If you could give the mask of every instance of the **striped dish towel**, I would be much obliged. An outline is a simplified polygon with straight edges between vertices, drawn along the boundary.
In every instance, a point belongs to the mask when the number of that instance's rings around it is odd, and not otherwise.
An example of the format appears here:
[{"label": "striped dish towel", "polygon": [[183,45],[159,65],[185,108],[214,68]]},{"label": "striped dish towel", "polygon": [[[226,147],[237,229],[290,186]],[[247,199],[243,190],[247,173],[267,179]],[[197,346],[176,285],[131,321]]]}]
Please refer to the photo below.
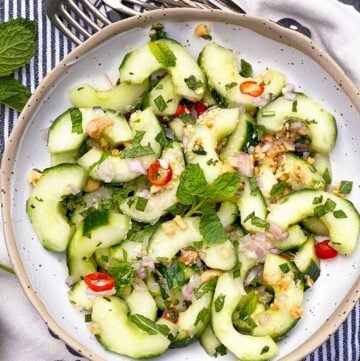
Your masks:
[{"label": "striped dish towel", "polygon": [[[292,0],[257,1],[251,0],[237,0],[247,13],[268,17],[282,25],[300,31],[306,35],[311,36],[338,60],[356,84],[360,87],[360,62],[347,61],[354,58],[350,49],[356,42],[360,45],[360,16],[356,11],[360,11],[360,0],[341,0],[354,6],[346,6],[335,0],[305,0],[301,2]],[[20,285],[14,276],[0,272],[0,305],[0,361],[77,361],[84,360],[49,331],[23,294]],[[33,91],[46,74],[67,54],[73,49],[74,45],[54,28],[46,17],[40,0],[0,0],[0,22],[20,16],[36,20],[38,25],[38,44],[35,56],[30,65],[16,73],[16,77]],[[334,335],[317,350],[304,360],[308,361],[358,361],[360,353],[360,302],[356,306],[346,321]],[[0,105],[0,156],[17,116],[16,112]],[[0,233],[0,263],[9,264],[4,242]],[[335,46],[352,31],[351,42],[342,42],[340,49]],[[331,44],[327,42],[329,29],[336,29]],[[108,15],[116,18],[114,12]]]}]

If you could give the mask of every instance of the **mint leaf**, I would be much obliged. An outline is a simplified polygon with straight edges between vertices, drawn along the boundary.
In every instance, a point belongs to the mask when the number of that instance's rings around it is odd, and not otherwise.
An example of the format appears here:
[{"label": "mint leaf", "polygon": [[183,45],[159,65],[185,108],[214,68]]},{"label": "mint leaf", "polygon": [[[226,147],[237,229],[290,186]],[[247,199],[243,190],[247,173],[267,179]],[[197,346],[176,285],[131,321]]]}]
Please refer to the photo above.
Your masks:
[{"label": "mint leaf", "polygon": [[209,310],[208,309],[204,307],[198,314],[195,322],[194,326],[197,326],[200,322],[204,322],[206,319],[209,313]]},{"label": "mint leaf", "polygon": [[270,193],[271,196],[274,197],[279,195],[285,191],[288,186],[287,182],[282,181],[282,182],[277,183],[272,186]]},{"label": "mint leaf", "polygon": [[150,31],[150,37],[151,41],[154,41],[165,38],[167,37],[167,33],[164,30],[164,25],[160,23],[156,23],[158,24],[153,24]]},{"label": "mint leaf", "polygon": [[327,167],[323,174],[323,178],[326,184],[331,184],[331,179],[332,181],[331,177],[330,172],[328,168]]},{"label": "mint leaf", "polygon": [[223,356],[227,354],[227,348],[223,345],[221,345],[215,348],[216,353],[214,355],[216,359],[217,355]]},{"label": "mint leaf", "polygon": [[202,87],[202,85],[203,85],[201,80],[197,80],[195,76],[194,75],[190,75],[189,77],[184,79],[184,80],[187,85],[189,89],[194,90],[195,90]]},{"label": "mint leaf", "polygon": [[115,281],[115,285],[117,292],[118,295],[122,295],[120,294],[129,286],[133,283],[137,274],[136,270],[135,269],[130,263],[126,262],[122,262],[115,265],[109,268],[108,273],[114,277]]},{"label": "mint leaf", "polygon": [[147,205],[148,201],[148,199],[142,197],[138,197],[138,198],[135,208],[136,210],[141,211],[143,212],[145,209]]},{"label": "mint leaf", "polygon": [[209,292],[214,292],[217,282],[217,277],[203,284],[197,289],[195,289],[193,293],[194,293],[195,297],[197,300],[199,299],[205,294]]},{"label": "mint leaf", "polygon": [[250,63],[243,59],[241,59],[241,68],[240,75],[246,78],[251,77],[253,73],[252,67]]},{"label": "mint leaf", "polygon": [[353,182],[351,181],[341,181],[340,186],[339,192],[343,193],[344,194],[349,194],[352,190]]},{"label": "mint leaf", "polygon": [[93,230],[109,223],[109,220],[110,214],[108,210],[99,210],[95,209],[87,215],[84,221],[83,226],[83,235],[86,236],[90,236],[91,231],[93,231]]},{"label": "mint leaf", "polygon": [[284,264],[279,265],[280,270],[284,273],[288,273],[290,270],[290,268],[288,264],[286,263],[282,263]]},{"label": "mint leaf", "polygon": [[142,315],[139,314],[129,315],[130,322],[131,321],[138,327],[149,334],[150,335],[162,334],[162,335],[166,336],[170,333],[170,329],[165,325],[159,325],[150,319]]},{"label": "mint leaf", "polygon": [[333,212],[334,217],[337,218],[347,218],[347,217],[346,213],[342,210],[337,210]]},{"label": "mint leaf", "polygon": [[251,315],[255,310],[258,302],[258,297],[255,291],[250,291],[246,296],[242,298],[237,308],[240,310],[239,313],[239,318],[242,320],[246,321]]},{"label": "mint leaf", "polygon": [[153,42],[149,42],[148,45],[152,54],[153,54],[157,61],[165,67],[174,67],[176,64],[176,60],[177,60],[173,52],[167,45],[167,44],[160,40],[159,41]]},{"label": "mint leaf", "polygon": [[144,146],[138,145],[140,146],[131,147],[126,149],[121,152],[121,158],[135,158],[144,156],[154,154],[154,152],[149,143],[148,145]]},{"label": "mint leaf", "polygon": [[220,312],[222,309],[224,305],[225,299],[226,296],[222,294],[220,294],[217,298],[214,303],[215,309],[216,312]]},{"label": "mint leaf", "polygon": [[203,197],[207,196],[208,183],[207,182],[203,171],[201,167],[197,164],[191,165],[185,169],[181,176],[179,186],[177,190],[177,197],[180,203],[187,205],[191,205],[193,202],[194,196],[198,196]]},{"label": "mint leaf", "polygon": [[200,232],[204,239],[209,243],[222,243],[226,241],[226,235],[222,224],[217,214],[214,209],[210,205],[205,205],[203,213],[200,219]]},{"label": "mint leaf", "polygon": [[154,102],[159,111],[162,112],[167,108],[167,104],[162,96],[163,95],[160,95],[154,99]]},{"label": "mint leaf", "polygon": [[171,141],[167,138],[164,130],[163,129],[156,135],[155,140],[164,148],[169,147],[167,148],[172,148],[173,145]]},{"label": "mint leaf", "polygon": [[70,116],[72,125],[72,133],[82,134],[83,133],[82,120],[82,115],[81,111],[77,108],[70,108],[69,111]]},{"label": "mint leaf", "polygon": [[19,68],[28,63],[35,53],[35,40],[36,38],[35,23],[32,21],[24,19],[14,19],[16,20],[11,20],[4,23],[0,24],[0,76],[4,76],[9,75]]},{"label": "mint leaf", "polygon": [[0,77],[0,101],[11,108],[15,109],[17,111],[21,111],[25,105],[27,101],[31,95],[31,92],[23,85],[17,80],[11,77],[5,76],[7,77]]},{"label": "mint leaf", "polygon": [[217,177],[214,181],[210,186],[209,193],[210,196],[219,197],[232,197],[238,189],[240,185],[241,181],[240,175],[236,172],[226,172]]}]

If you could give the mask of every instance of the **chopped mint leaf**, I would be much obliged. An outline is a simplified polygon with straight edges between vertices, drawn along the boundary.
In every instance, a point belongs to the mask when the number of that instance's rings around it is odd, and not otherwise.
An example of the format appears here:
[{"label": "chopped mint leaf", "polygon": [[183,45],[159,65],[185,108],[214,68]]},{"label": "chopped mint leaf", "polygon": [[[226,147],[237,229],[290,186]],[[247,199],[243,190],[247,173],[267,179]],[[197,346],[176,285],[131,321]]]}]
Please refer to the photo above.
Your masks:
[{"label": "chopped mint leaf", "polygon": [[217,177],[210,186],[209,191],[209,196],[220,197],[232,197],[238,189],[240,185],[241,181],[240,175],[236,172],[226,172]]},{"label": "chopped mint leaf", "polygon": [[144,211],[148,202],[148,199],[142,197],[138,197],[138,199],[136,203],[135,209],[139,211]]},{"label": "chopped mint leaf", "polygon": [[326,184],[331,184],[331,176],[328,168],[327,167],[323,174],[323,178]]},{"label": "chopped mint leaf", "polygon": [[217,355],[223,356],[227,354],[227,348],[223,345],[221,345],[215,348],[215,350],[216,352],[214,356],[217,357]]},{"label": "chopped mint leaf", "polygon": [[242,263],[238,260],[233,270],[232,271],[233,278],[235,279],[239,277],[240,277],[241,273],[241,271]]},{"label": "chopped mint leaf", "polygon": [[249,177],[248,179],[250,187],[250,192],[251,196],[256,196],[258,191],[258,188],[256,180],[254,177]]},{"label": "chopped mint leaf", "polygon": [[142,315],[139,314],[129,315],[129,320],[135,324],[138,327],[149,334],[150,335],[162,334],[162,335],[166,336],[170,333],[170,329],[165,325],[156,324],[155,322],[148,318]]},{"label": "chopped mint leaf", "polygon": [[152,54],[153,54],[157,61],[165,67],[174,67],[176,64],[177,59],[173,52],[164,41],[160,40],[158,40],[153,42],[149,42],[148,45]]},{"label": "chopped mint leaf", "polygon": [[248,222],[246,221],[253,219],[251,218],[255,217],[255,212],[254,211],[250,213],[244,220],[244,222]]},{"label": "chopped mint leaf", "polygon": [[198,313],[194,326],[197,326],[200,322],[204,322],[209,314],[209,312],[208,308],[205,308],[205,307]]},{"label": "chopped mint leaf", "polygon": [[257,140],[260,141],[262,137],[265,134],[266,130],[265,132],[265,127],[261,125],[257,125],[256,128]]},{"label": "chopped mint leaf", "polygon": [[290,268],[288,264],[286,263],[282,263],[284,264],[279,265],[280,270],[284,273],[288,273],[290,270]]},{"label": "chopped mint leaf", "polygon": [[230,90],[231,89],[237,85],[237,82],[233,82],[225,84],[225,88],[226,90]]},{"label": "chopped mint leaf", "polygon": [[94,209],[88,214],[84,220],[83,227],[83,232],[84,236],[88,237],[92,231],[96,229],[109,223],[109,220],[110,214],[108,210],[100,210]]},{"label": "chopped mint leaf", "polygon": [[166,38],[167,37],[167,33],[164,30],[164,25],[160,23],[156,23],[158,24],[153,24],[152,26],[149,34],[151,41],[154,41]]},{"label": "chopped mint leaf", "polygon": [[83,133],[82,120],[82,114],[79,108],[70,108],[69,111],[70,116],[72,125],[72,133],[82,134]]},{"label": "chopped mint leaf", "polygon": [[206,282],[203,284],[198,288],[194,290],[194,294],[196,299],[198,300],[199,299],[204,295],[209,292],[214,292],[216,286],[217,280],[217,278],[214,278],[207,282]]},{"label": "chopped mint leaf", "polygon": [[273,197],[275,197],[281,194],[287,189],[288,185],[288,183],[283,181],[273,185],[271,189],[270,194]]},{"label": "chopped mint leaf", "polygon": [[164,148],[171,148],[172,146],[172,141],[171,141],[167,138],[164,130],[162,130],[156,135],[155,140]]},{"label": "chopped mint leaf", "polygon": [[122,262],[112,266],[109,268],[108,273],[114,277],[115,281],[115,287],[119,296],[128,286],[131,286],[134,281],[137,274],[136,270],[135,269],[131,264],[131,263],[126,262]]},{"label": "chopped mint leaf", "polygon": [[163,95],[160,95],[154,99],[154,102],[160,112],[162,112],[167,108],[167,104],[162,96]]},{"label": "chopped mint leaf", "polygon": [[189,89],[194,90],[195,90],[202,87],[203,85],[201,80],[197,80],[195,76],[194,75],[190,75],[189,77],[184,79],[184,80],[187,85]]},{"label": "chopped mint leaf", "polygon": [[262,219],[256,216],[255,216],[251,218],[251,224],[257,227],[264,228],[268,228],[270,226],[269,223]]},{"label": "chopped mint leaf", "polygon": [[335,202],[328,198],[325,203],[324,205],[326,212],[331,212],[335,210],[336,206],[336,202]]},{"label": "chopped mint leaf", "polygon": [[253,72],[253,70],[251,64],[246,61],[247,60],[241,59],[241,63],[240,64],[241,68],[240,75],[243,77],[247,78],[252,76]]},{"label": "chopped mint leaf", "polygon": [[320,205],[314,208],[314,216],[318,218],[326,214],[327,212],[327,211],[324,205]]},{"label": "chopped mint leaf", "polygon": [[270,349],[270,347],[268,346],[264,346],[260,354],[261,355],[269,351]]},{"label": "chopped mint leaf", "polygon": [[193,153],[200,155],[207,155],[207,151],[204,149],[203,144],[195,144],[192,150]]},{"label": "chopped mint leaf", "polygon": [[339,192],[345,194],[349,194],[352,190],[353,182],[351,181],[341,181],[340,185]]},{"label": "chopped mint leaf", "polygon": [[258,296],[256,292],[254,291],[250,291],[246,296],[242,298],[237,307],[240,311],[239,312],[239,318],[242,320],[246,321],[251,315],[255,310],[258,302]]},{"label": "chopped mint leaf", "polygon": [[149,143],[145,146],[141,144],[141,142],[146,132],[142,131],[137,131],[135,134],[134,139],[133,137],[132,145],[121,152],[121,158],[135,158],[144,156],[154,154],[154,152]]},{"label": "chopped mint leaf", "polygon": [[217,298],[214,303],[215,309],[216,312],[220,312],[222,309],[224,305],[225,299],[226,296],[222,294],[220,294]]},{"label": "chopped mint leaf", "polygon": [[321,204],[323,200],[323,196],[322,195],[318,197],[314,197],[312,204],[314,205],[317,204]]},{"label": "chopped mint leaf", "polygon": [[210,244],[222,243],[226,241],[226,235],[222,224],[217,214],[213,208],[209,205],[205,205],[202,215],[200,219],[200,232],[204,239],[206,241]]},{"label": "chopped mint leaf", "polygon": [[294,102],[293,100],[292,107],[292,112],[297,112],[297,103],[298,103],[296,99]]},{"label": "chopped mint leaf", "polygon": [[346,213],[342,210],[337,210],[333,212],[334,217],[337,218],[347,218],[347,217]]},{"label": "chopped mint leaf", "polygon": [[85,323],[91,322],[92,320],[91,314],[85,314],[85,318],[84,316],[85,320]]}]

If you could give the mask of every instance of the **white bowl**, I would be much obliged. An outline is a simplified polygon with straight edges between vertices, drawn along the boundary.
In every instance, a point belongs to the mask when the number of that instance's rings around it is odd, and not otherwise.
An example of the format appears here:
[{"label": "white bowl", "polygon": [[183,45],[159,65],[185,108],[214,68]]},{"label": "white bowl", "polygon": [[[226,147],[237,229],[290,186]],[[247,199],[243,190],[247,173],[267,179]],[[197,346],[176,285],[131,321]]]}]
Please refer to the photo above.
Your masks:
[{"label": "white bowl", "polygon": [[[350,198],[360,209],[360,125],[359,121],[360,97],[354,86],[334,61],[307,38],[264,19],[215,11],[180,10],[157,11],[119,22],[104,29],[76,49],[45,78],[21,114],[12,133],[3,159],[2,192],[3,212],[7,245],[12,262],[27,296],[54,333],[58,334],[65,342],[91,360],[120,361],[128,358],[106,351],[87,329],[83,315],[74,309],[68,300],[65,282],[67,275],[65,255],[48,252],[40,244],[25,211],[25,203],[31,189],[26,180],[26,173],[33,168],[46,168],[50,163],[44,133],[54,119],[67,108],[71,106],[67,91],[71,87],[84,82],[100,87],[107,87],[106,75],[115,82],[118,75],[118,67],[125,53],[145,43],[152,23],[163,22],[169,36],[183,43],[195,58],[206,41],[193,35],[195,26],[200,22],[210,23],[212,40],[232,49],[239,49],[240,55],[253,64],[256,73],[268,67],[274,68],[286,74],[288,81],[296,85],[296,90],[304,92],[321,104],[336,117],[339,131],[338,140],[331,157],[335,180],[354,180],[354,187]],[[280,352],[276,359],[289,360],[301,359],[322,343],[333,333],[353,307],[359,295],[360,243],[350,257],[341,257],[328,261],[322,261],[320,278],[312,289],[305,293],[304,316],[286,339],[280,342]],[[185,348],[168,351],[160,360],[190,360],[203,361],[211,359],[201,348],[197,342]],[[235,360],[234,356],[228,355],[221,360]]]}]

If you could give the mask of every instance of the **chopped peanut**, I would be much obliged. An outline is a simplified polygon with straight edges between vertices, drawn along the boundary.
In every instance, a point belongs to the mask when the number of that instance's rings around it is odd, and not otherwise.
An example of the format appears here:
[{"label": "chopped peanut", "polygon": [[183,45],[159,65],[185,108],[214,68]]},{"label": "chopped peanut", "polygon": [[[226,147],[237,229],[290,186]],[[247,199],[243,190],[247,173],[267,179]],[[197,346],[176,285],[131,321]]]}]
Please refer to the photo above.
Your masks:
[{"label": "chopped peanut", "polygon": [[101,137],[99,140],[99,145],[100,143],[101,148],[105,149],[107,148],[109,144],[107,140],[105,138]]},{"label": "chopped peanut", "polygon": [[210,129],[213,127],[214,123],[212,120],[207,120],[206,123],[206,127]]},{"label": "chopped peanut", "polygon": [[280,181],[287,181],[289,179],[289,175],[288,173],[284,173],[280,175],[279,178]]},{"label": "chopped peanut", "polygon": [[163,231],[164,229],[165,234],[169,236],[170,237],[174,237],[177,229],[178,228],[176,223],[172,221],[172,222],[163,223],[162,226]]},{"label": "chopped peanut", "polygon": [[174,222],[178,225],[181,230],[185,230],[187,227],[187,225],[183,218],[179,215],[178,215],[174,218]]},{"label": "chopped peanut", "polygon": [[84,191],[90,193],[88,192],[93,192],[97,190],[100,187],[101,183],[100,181],[89,178],[89,179],[84,188]]},{"label": "chopped peanut", "polygon": [[307,275],[305,275],[305,278],[306,282],[305,282],[308,287],[312,287],[314,283],[313,279],[309,276]]},{"label": "chopped peanut", "polygon": [[309,156],[306,160],[308,164],[313,165],[315,163],[315,159],[310,157]]},{"label": "chopped peanut", "polygon": [[197,25],[195,29],[195,35],[199,37],[204,37],[209,36],[210,32],[210,28],[209,25],[202,23],[198,25]]},{"label": "chopped peanut", "polygon": [[187,265],[189,265],[195,263],[199,256],[198,252],[196,251],[191,250],[187,251],[186,250],[182,250],[181,252],[181,256],[179,257],[179,261],[184,264]]},{"label": "chopped peanut", "polygon": [[279,306],[277,304],[273,303],[270,305],[270,309],[274,311],[275,311],[279,310]]},{"label": "chopped peanut", "polygon": [[31,170],[27,175],[27,181],[34,186],[36,186],[38,183],[42,175],[41,173],[35,170]]},{"label": "chopped peanut", "polygon": [[298,319],[302,317],[303,313],[303,311],[300,305],[294,305],[291,310],[290,312],[292,317],[295,319]]},{"label": "chopped peanut", "polygon": [[200,277],[201,283],[204,283],[212,279],[221,275],[222,273],[222,271],[213,269],[209,270],[208,270],[202,273]]},{"label": "chopped peanut", "polygon": [[96,335],[100,333],[100,325],[96,322],[89,322],[87,326],[88,326],[88,328],[92,334]]},{"label": "chopped peanut", "polygon": [[96,139],[100,139],[102,132],[108,127],[113,124],[113,122],[111,118],[104,116],[103,116],[91,120],[86,126],[86,131],[91,138]]},{"label": "chopped peanut", "polygon": [[111,152],[112,156],[118,157],[119,155],[120,157],[120,150],[116,149],[112,149]]},{"label": "chopped peanut", "polygon": [[285,290],[288,289],[289,285],[289,283],[290,283],[288,279],[284,278],[282,278],[277,284],[277,285],[281,290]]}]

